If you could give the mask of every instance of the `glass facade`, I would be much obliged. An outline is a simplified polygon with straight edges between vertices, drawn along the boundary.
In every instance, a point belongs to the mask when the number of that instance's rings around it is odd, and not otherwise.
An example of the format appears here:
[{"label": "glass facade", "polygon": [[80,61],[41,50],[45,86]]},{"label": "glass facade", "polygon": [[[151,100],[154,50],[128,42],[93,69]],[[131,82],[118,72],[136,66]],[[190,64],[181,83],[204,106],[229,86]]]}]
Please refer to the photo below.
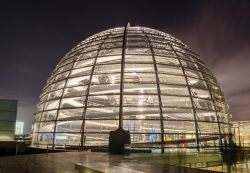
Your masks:
[{"label": "glass facade", "polygon": [[57,65],[48,80],[36,108],[33,135],[33,145],[41,146],[49,144],[53,147],[64,145],[75,146],[108,146],[109,132],[116,129],[120,126],[131,133],[131,143],[158,143],[179,146],[178,141],[187,141],[183,146],[217,146],[226,144],[228,140],[230,115],[228,111],[228,106],[216,79],[201,58],[182,42],[170,35],[157,30],[143,27],[132,27],[131,26],[110,29],[94,35],[81,42],[65,55]]},{"label": "glass facade", "polygon": [[237,146],[244,147],[250,147],[250,121],[233,121],[232,124],[232,131],[234,139],[234,141]]}]

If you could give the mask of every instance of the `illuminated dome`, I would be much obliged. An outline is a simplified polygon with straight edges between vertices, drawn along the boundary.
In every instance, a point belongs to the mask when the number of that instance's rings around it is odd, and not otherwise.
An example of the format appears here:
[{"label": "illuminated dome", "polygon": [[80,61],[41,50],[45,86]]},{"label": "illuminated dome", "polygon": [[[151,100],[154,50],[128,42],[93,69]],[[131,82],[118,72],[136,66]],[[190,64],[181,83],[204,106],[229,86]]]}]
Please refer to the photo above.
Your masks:
[{"label": "illuminated dome", "polygon": [[61,59],[49,78],[38,103],[35,114],[35,119],[32,144],[40,147],[48,145],[53,147],[66,146],[108,146],[109,132],[117,129],[120,125],[124,130],[129,130],[132,144],[155,144],[160,143],[166,147],[220,146],[228,143],[230,114],[223,94],[215,78],[202,59],[187,46],[179,40],[168,34],[157,30],[143,27],[132,27],[128,26],[110,29],[91,36],[77,45]]}]

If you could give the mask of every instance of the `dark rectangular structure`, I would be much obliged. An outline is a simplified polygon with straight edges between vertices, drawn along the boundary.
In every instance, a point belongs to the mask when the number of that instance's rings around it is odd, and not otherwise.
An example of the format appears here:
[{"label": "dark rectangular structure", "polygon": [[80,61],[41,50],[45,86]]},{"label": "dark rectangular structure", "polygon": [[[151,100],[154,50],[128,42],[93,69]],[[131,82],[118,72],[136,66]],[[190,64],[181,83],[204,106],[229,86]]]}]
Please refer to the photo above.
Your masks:
[{"label": "dark rectangular structure", "polygon": [[0,99],[0,141],[11,141],[15,140],[15,128],[17,109],[17,100],[14,100]]},{"label": "dark rectangular structure", "polygon": [[124,146],[125,144],[129,144],[131,143],[130,139],[130,135],[129,131],[125,130],[121,128],[118,128],[118,129],[114,131],[110,131],[109,142],[109,152],[113,154],[123,154],[124,152]]}]

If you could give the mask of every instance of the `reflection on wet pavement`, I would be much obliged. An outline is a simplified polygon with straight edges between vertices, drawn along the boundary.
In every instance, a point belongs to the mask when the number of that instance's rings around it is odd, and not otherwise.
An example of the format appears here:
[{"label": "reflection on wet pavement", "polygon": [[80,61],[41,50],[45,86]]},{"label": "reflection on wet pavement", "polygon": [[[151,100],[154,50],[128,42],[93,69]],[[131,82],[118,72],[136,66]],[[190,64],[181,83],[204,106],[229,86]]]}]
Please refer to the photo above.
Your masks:
[{"label": "reflection on wet pavement", "polygon": [[127,159],[122,155],[111,155],[107,153],[83,152],[64,152],[62,153],[36,154],[30,155],[9,156],[5,157],[0,157],[0,172],[3,173],[81,173],[83,167],[88,168],[88,171],[85,170],[85,173],[87,172],[91,173],[98,172],[104,172],[106,171],[111,172],[113,171],[119,173],[125,172],[128,173],[139,173],[143,172],[148,173],[162,173],[166,172],[173,173],[193,173],[208,172],[210,171],[180,167],[163,164],[159,164],[139,161],[132,159]]},{"label": "reflection on wet pavement", "polygon": [[87,163],[81,164],[77,163],[79,164],[75,164],[75,169],[79,171],[79,173],[87,172],[87,171],[95,173],[127,173],[143,173],[145,172],[134,170],[132,169],[119,166],[113,166],[108,164],[100,163]]},{"label": "reflection on wet pavement", "polygon": [[196,168],[201,170],[205,170],[221,172],[243,173],[250,172],[250,151],[245,150],[247,151],[240,150],[242,151],[238,151],[230,150],[232,151],[217,152],[219,151],[207,152],[189,152],[191,153],[185,152],[172,152],[161,154],[129,154],[131,155],[126,157],[129,159],[138,160],[138,161],[158,164],[165,164],[178,166],[190,168]]}]

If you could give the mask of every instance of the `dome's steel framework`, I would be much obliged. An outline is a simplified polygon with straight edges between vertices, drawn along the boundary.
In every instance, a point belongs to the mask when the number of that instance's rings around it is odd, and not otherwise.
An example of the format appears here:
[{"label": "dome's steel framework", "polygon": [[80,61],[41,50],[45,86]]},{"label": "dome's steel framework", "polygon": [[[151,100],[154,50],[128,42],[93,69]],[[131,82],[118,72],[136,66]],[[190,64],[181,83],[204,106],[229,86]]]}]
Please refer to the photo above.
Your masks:
[{"label": "dome's steel framework", "polygon": [[108,145],[109,132],[120,127],[130,131],[132,143],[155,144],[159,143],[163,146],[182,147],[223,146],[228,144],[230,133],[230,116],[224,96],[215,78],[202,59],[187,46],[179,40],[168,34],[156,30],[143,27],[133,27],[129,26],[111,29],[96,34],[81,42],[61,59],[48,80],[36,109],[32,144],[38,146],[49,145],[55,147],[63,145],[78,146],[93,146]]}]

